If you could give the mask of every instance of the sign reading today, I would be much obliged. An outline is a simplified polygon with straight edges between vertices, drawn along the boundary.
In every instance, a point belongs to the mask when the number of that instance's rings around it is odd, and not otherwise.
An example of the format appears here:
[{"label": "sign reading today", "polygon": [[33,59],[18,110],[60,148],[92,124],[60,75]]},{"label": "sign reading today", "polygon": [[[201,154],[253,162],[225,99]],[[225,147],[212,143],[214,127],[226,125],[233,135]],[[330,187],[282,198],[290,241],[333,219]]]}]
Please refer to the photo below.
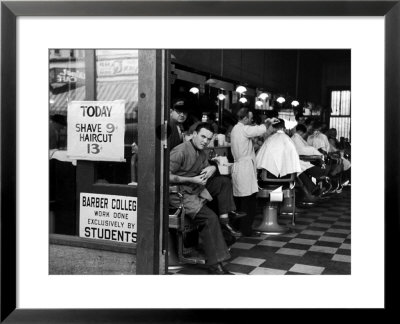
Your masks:
[{"label": "sign reading today", "polygon": [[137,197],[130,197],[115,195],[111,195],[88,193],[80,193],[80,217],[79,236],[87,238],[108,240],[117,242],[130,243],[136,243],[137,235]]},{"label": "sign reading today", "polygon": [[113,161],[124,161],[125,108],[125,101],[121,100],[117,101],[73,101],[68,104],[68,132],[67,137],[68,155],[71,159],[82,160]]}]

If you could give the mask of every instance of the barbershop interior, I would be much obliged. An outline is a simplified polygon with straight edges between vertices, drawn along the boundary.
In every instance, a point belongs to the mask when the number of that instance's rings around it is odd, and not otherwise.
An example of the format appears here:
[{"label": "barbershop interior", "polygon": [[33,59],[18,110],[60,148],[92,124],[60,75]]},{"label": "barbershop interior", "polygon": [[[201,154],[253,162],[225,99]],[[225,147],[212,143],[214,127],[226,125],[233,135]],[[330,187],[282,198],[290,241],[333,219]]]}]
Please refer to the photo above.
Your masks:
[{"label": "barbershop interior", "polygon": [[[132,274],[195,275],[225,274],[242,275],[351,275],[351,50],[344,49],[50,49],[49,57],[49,274]],[[225,214],[218,198],[208,199],[200,195],[201,202],[219,222],[216,232],[222,239],[227,256],[221,262],[222,268],[214,269],[209,261],[209,241],[202,233],[207,225],[197,222],[186,199],[190,193],[182,179],[187,174],[181,156],[191,142],[194,153],[211,172],[201,185],[218,177],[230,188],[224,191],[234,206]],[[122,117],[103,125],[103,132],[114,135],[100,136],[101,126],[83,126],[87,119],[78,124],[72,112],[76,102],[82,106],[83,100],[99,107],[107,102],[123,103]],[[109,111],[97,114],[94,108],[90,125],[101,124]],[[76,138],[84,142],[85,152],[78,156]],[[111,147],[122,147],[118,157]],[[75,136],[78,129],[90,137]],[[203,140],[206,146],[195,146]]]}]

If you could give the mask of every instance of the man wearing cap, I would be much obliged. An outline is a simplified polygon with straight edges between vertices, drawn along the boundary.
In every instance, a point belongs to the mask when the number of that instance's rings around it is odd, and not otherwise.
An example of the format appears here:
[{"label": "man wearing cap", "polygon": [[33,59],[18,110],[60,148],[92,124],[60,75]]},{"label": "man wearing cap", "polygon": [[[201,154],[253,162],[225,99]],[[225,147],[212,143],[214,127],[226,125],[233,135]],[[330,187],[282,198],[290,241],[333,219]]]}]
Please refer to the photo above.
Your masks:
[{"label": "man wearing cap", "polygon": [[186,101],[182,98],[177,98],[179,99],[174,100],[172,106],[170,110],[170,127],[171,132],[168,138],[168,144],[171,150],[176,146],[182,143],[184,138],[183,129],[183,124],[186,120],[188,116],[189,107]]},{"label": "man wearing cap", "polygon": [[240,219],[239,223],[240,231],[246,236],[252,236],[252,225],[256,211],[256,194],[258,190],[257,175],[255,159],[255,154],[252,139],[259,136],[268,135],[272,132],[270,126],[275,119],[266,119],[265,124],[252,126],[253,120],[253,113],[247,108],[241,108],[237,114],[239,121],[233,128],[231,132],[231,149],[234,160],[232,171],[233,194],[238,204],[239,209],[248,215]]}]

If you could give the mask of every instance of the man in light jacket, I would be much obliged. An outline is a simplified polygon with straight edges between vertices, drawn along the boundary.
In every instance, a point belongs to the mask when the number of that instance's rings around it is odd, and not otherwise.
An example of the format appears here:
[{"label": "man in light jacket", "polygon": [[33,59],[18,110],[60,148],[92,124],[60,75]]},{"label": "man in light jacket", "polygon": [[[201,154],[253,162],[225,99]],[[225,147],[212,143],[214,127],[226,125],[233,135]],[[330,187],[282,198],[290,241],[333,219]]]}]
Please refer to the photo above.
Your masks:
[{"label": "man in light jacket", "polygon": [[265,124],[257,125],[252,126],[253,120],[253,113],[247,108],[241,108],[237,114],[239,121],[233,128],[231,134],[231,151],[234,159],[234,163],[232,169],[232,174],[233,194],[237,203],[238,210],[248,214],[239,220],[239,227],[243,235],[248,236],[252,236],[252,224],[254,220],[256,209],[256,194],[258,191],[257,174],[255,160],[255,155],[252,138],[271,134],[274,130],[270,127],[276,119],[266,119]]}]

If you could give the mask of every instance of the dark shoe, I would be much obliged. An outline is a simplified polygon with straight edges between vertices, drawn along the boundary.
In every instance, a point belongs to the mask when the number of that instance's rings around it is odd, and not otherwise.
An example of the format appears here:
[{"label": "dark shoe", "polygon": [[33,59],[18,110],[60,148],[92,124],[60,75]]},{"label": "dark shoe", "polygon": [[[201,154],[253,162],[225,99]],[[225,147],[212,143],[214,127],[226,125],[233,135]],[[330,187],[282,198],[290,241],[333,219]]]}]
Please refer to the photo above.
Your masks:
[{"label": "dark shoe", "polygon": [[325,179],[321,181],[319,185],[320,185],[320,191],[318,195],[315,196],[321,197],[325,196],[327,194],[332,192],[332,183],[330,178],[328,177],[325,178]]},{"label": "dark shoe", "polygon": [[336,193],[338,193],[338,194],[342,192],[343,188],[343,187],[344,186],[339,184],[338,188],[336,189]]},{"label": "dark shoe", "polygon": [[205,262],[205,258],[204,254],[197,250],[193,249],[187,253],[184,253],[183,256],[186,259],[191,261],[196,264],[200,263],[204,264]]},{"label": "dark shoe", "polygon": [[329,194],[333,194],[337,193],[338,188],[339,190],[340,184],[338,183],[334,185],[333,185],[331,189],[326,193]]},{"label": "dark shoe", "polygon": [[240,238],[242,235],[243,234],[239,231],[234,230],[230,224],[228,223],[226,224],[221,224],[222,229],[223,228],[230,233],[233,237],[238,238]]},{"label": "dark shoe", "polygon": [[323,187],[318,187],[312,192],[312,196],[313,195],[317,197],[320,197],[322,194],[328,190],[329,190],[329,187],[327,186],[321,186]]},{"label": "dark shoe", "polygon": [[230,219],[236,219],[244,217],[248,214],[247,213],[238,211],[231,211],[228,215]]},{"label": "dark shoe", "polygon": [[256,232],[252,231],[253,232],[243,232],[243,236],[246,237],[253,238],[262,236],[261,235],[261,233],[260,232]]},{"label": "dark shoe", "polygon": [[308,203],[316,203],[318,200],[318,198],[312,195],[305,195],[301,201],[301,202]]},{"label": "dark shoe", "polygon": [[225,269],[221,263],[217,263],[219,264],[209,266],[208,271],[209,274],[220,275],[232,275],[234,274],[230,272],[226,269]]}]

